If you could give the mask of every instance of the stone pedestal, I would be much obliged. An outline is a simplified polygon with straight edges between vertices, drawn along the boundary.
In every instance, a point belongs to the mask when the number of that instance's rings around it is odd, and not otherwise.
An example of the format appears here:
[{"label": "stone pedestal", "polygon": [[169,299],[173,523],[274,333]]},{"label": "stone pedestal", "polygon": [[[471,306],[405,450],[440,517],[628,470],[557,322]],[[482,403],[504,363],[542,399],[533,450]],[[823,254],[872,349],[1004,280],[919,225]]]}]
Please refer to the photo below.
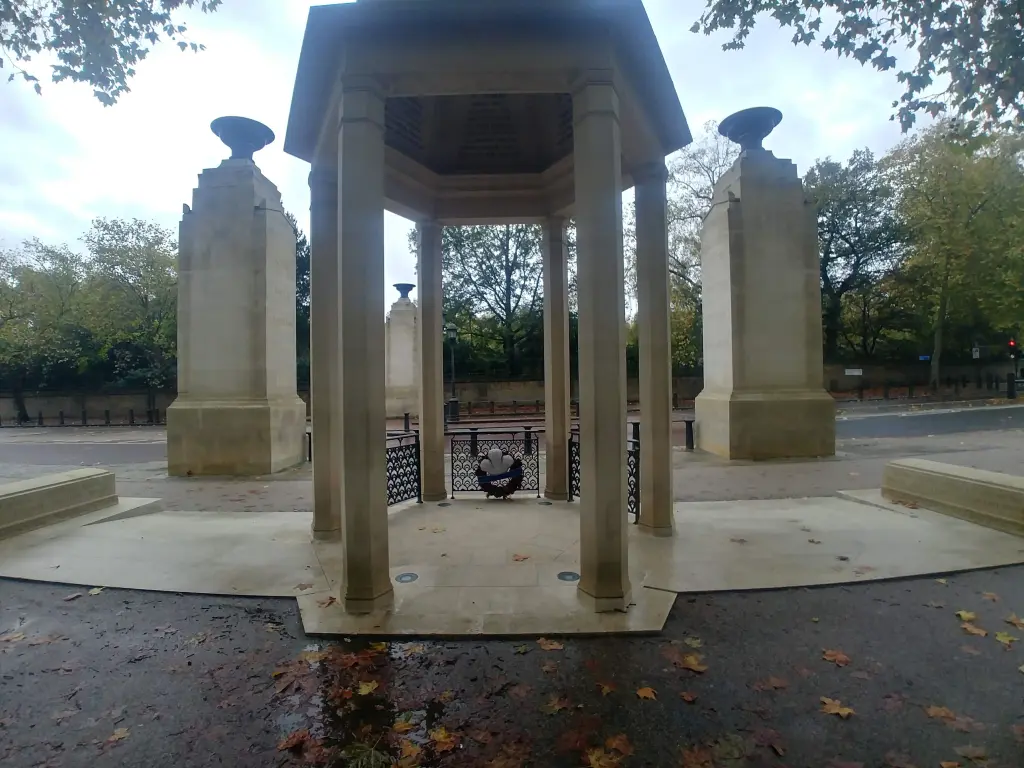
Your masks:
[{"label": "stone pedestal", "polygon": [[400,418],[406,413],[417,415],[419,410],[418,331],[417,319],[418,311],[416,306],[409,298],[408,293],[415,287],[411,284],[402,283],[395,286],[401,295],[391,306],[385,329],[386,369],[386,413],[388,418]]},{"label": "stone pedestal", "polygon": [[701,248],[705,388],[696,400],[696,432],[698,448],[731,459],[766,459],[833,455],[835,451],[834,400],[823,390],[821,301],[815,211],[805,198],[795,164],[760,148],[747,148],[716,185],[712,209],[704,223]]},{"label": "stone pedestal", "polygon": [[306,406],[296,394],[295,311],[295,233],[283,215],[279,191],[248,158],[227,159],[216,168],[204,170],[193,193],[192,210],[186,206],[179,233],[178,332],[178,397],[167,410],[168,472],[172,475],[257,475],[280,471],[305,460]]}]

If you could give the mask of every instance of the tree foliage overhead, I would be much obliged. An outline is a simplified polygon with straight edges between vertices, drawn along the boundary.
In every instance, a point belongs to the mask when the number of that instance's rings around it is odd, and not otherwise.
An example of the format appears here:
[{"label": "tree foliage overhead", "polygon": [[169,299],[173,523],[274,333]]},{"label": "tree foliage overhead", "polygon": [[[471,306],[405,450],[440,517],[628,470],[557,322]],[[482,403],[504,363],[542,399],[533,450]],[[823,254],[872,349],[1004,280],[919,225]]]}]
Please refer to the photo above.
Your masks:
[{"label": "tree foliage overhead", "polygon": [[[923,111],[936,116],[947,109],[947,101],[953,112],[987,128],[1011,122],[1024,124],[1024,4],[1016,0],[707,0],[707,8],[691,30],[708,34],[720,29],[734,30],[732,39],[722,47],[727,50],[742,48],[759,15],[768,13],[782,26],[794,28],[793,44],[815,44],[883,71],[894,70],[906,90],[893,107],[905,132],[913,125],[917,114]],[[911,68],[900,68],[896,55],[902,46],[917,50],[917,63]],[[947,78],[950,86],[936,94],[936,82]]]},{"label": "tree foliage overhead", "polygon": [[53,83],[68,80],[85,83],[92,87],[95,97],[105,105],[113,105],[128,89],[128,81],[135,73],[135,67],[163,37],[175,41],[181,50],[200,51],[204,46],[185,39],[186,27],[175,21],[175,13],[184,8],[198,7],[204,12],[214,12],[223,0],[3,0],[0,5],[0,66],[15,69],[8,77],[8,82],[19,76],[33,84],[37,93],[41,92],[39,76],[29,71],[38,54],[56,57],[57,63],[50,66]]}]

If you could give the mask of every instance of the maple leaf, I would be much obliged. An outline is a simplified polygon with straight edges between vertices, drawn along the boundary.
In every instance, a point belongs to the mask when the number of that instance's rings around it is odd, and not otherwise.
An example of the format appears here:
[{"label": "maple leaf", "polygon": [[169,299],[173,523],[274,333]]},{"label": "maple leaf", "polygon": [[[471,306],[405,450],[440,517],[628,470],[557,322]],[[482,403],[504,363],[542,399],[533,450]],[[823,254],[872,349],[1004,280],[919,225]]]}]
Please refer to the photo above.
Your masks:
[{"label": "maple leaf", "polygon": [[607,738],[604,745],[608,749],[617,751],[623,756],[628,756],[634,753],[634,749],[628,738],[623,732],[614,736]]},{"label": "maple leaf", "polygon": [[943,720],[953,720],[956,718],[956,714],[948,708],[943,706],[933,706],[925,707],[925,711],[928,717]]},{"label": "maple leaf", "polygon": [[689,647],[694,649],[698,649],[702,647],[703,642],[700,638],[691,636],[684,639],[683,643]]},{"label": "maple leaf", "polygon": [[826,649],[827,650],[823,650],[823,660],[834,663],[839,667],[843,667],[849,664],[851,660],[843,651]]},{"label": "maple leaf", "polygon": [[987,631],[969,622],[965,622],[961,624],[961,628],[965,630],[969,634],[982,637],[987,636]]},{"label": "maple leaf", "polygon": [[999,597],[996,593],[990,592],[982,592],[982,598],[993,602],[997,602],[1001,599]]},{"label": "maple leaf", "polygon": [[570,706],[569,700],[565,697],[561,697],[556,695],[552,695],[547,703],[541,707],[543,712],[552,715],[556,714],[560,711],[566,709]]},{"label": "maple leaf", "polygon": [[1005,619],[1005,622],[1012,625],[1018,629],[1024,630],[1024,620],[1020,619],[1014,612],[1009,617]]},{"label": "maple leaf", "polygon": [[400,757],[404,759],[418,759],[422,753],[422,748],[416,744],[408,740],[403,740],[400,753]]},{"label": "maple leaf", "polygon": [[541,668],[543,672],[547,673],[552,674],[556,672],[558,667],[556,663],[549,661],[543,664]]},{"label": "maple leaf", "polygon": [[954,614],[962,621],[967,622],[971,622],[975,621],[977,617],[975,613],[969,611],[963,610],[959,610]]},{"label": "maple leaf", "polygon": [[996,632],[994,636],[996,640],[1002,644],[1008,649],[1011,647],[1012,643],[1016,642],[1018,638],[1006,632]]},{"label": "maple leaf", "polygon": [[358,686],[358,695],[367,695],[373,693],[379,687],[379,683],[375,680],[360,682]]},{"label": "maple leaf", "polygon": [[519,554],[514,554],[512,558],[514,562],[522,562],[528,560],[531,556]]},{"label": "maple leaf", "polygon": [[649,687],[642,687],[637,689],[636,693],[637,697],[641,699],[653,700],[657,699],[656,692],[653,688]]},{"label": "maple leaf", "polygon": [[392,728],[395,732],[400,734],[408,732],[415,729],[416,725],[408,719],[400,718],[393,724]]},{"label": "maple leaf", "polygon": [[693,703],[697,700],[698,696],[697,694],[689,691],[684,691],[679,694],[681,699],[688,703]]},{"label": "maple leaf", "polygon": [[562,643],[541,637],[536,641],[542,650],[549,651],[553,651],[562,650],[564,647]]},{"label": "maple leaf", "polygon": [[283,751],[296,750],[301,751],[310,740],[310,734],[308,728],[304,728],[295,731],[290,734],[278,744],[277,751]]},{"label": "maple leaf", "polygon": [[713,757],[710,751],[700,746],[696,746],[682,749],[682,757],[681,768],[714,768],[713,763]]},{"label": "maple leaf", "polygon": [[434,744],[434,748],[436,752],[441,753],[451,751],[457,746],[459,738],[458,735],[450,733],[445,727],[439,727],[429,732],[429,737]]},{"label": "maple leaf", "polygon": [[826,697],[821,697],[820,700],[822,704],[821,711],[827,714],[835,715],[845,720],[856,712],[853,709],[842,705],[840,701]]},{"label": "maple leaf", "polygon": [[983,747],[976,747],[968,744],[967,746],[957,747],[954,750],[958,756],[966,758],[975,761],[982,761],[987,759],[987,750]]},{"label": "maple leaf", "polygon": [[90,596],[94,596],[98,595],[106,589],[103,587],[95,587],[87,591]]},{"label": "maple leaf", "polygon": [[622,756],[608,753],[600,748],[593,748],[586,751],[585,756],[585,765],[589,768],[615,768],[620,765]]},{"label": "maple leaf", "polygon": [[613,692],[616,688],[616,684],[609,682],[597,682],[597,685],[600,690],[602,695],[606,696]]}]

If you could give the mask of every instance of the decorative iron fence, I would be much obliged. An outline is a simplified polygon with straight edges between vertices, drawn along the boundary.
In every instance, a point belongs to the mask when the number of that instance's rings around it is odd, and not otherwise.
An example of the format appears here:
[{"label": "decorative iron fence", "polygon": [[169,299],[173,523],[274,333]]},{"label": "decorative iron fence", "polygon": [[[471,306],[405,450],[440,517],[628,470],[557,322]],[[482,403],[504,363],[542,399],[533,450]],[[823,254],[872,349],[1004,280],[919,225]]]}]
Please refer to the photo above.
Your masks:
[{"label": "decorative iron fence", "polygon": [[[634,523],[638,523],[640,514],[640,454],[639,423],[633,421],[630,425],[631,435],[627,440],[626,450],[627,460],[627,510],[629,514],[633,515]],[[577,426],[571,430],[568,445],[568,459],[569,501],[580,496],[580,434]]]},{"label": "decorative iron fence", "polygon": [[[499,430],[473,428],[445,431],[451,445],[450,457],[452,498],[459,492],[486,492],[491,496],[495,489],[499,491],[515,486],[515,490],[533,491],[540,497],[540,469],[538,435],[541,431],[528,427],[512,430]],[[501,452],[501,456],[508,456],[507,462],[520,462],[516,467],[490,467],[489,475],[496,471],[498,479],[488,483],[490,488],[481,487],[481,479],[478,473],[484,460],[495,449]]]},{"label": "decorative iron fence", "polygon": [[389,433],[386,442],[386,460],[387,502],[388,506],[412,499],[422,502],[420,475],[420,441],[418,432]]}]

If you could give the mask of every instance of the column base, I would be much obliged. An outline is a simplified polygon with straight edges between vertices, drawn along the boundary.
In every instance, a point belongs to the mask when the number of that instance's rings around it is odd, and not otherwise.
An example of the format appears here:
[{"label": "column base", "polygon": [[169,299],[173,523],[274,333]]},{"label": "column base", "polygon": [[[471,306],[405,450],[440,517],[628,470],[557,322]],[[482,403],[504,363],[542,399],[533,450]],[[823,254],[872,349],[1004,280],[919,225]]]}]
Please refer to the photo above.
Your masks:
[{"label": "column base", "polygon": [[388,591],[376,597],[370,599],[343,597],[342,601],[346,612],[352,614],[368,614],[380,610],[388,610],[392,608],[394,604],[394,590],[389,588]]},{"label": "column base", "polygon": [[254,476],[274,473],[294,466],[305,461],[306,404],[297,397],[271,400],[222,401],[177,399],[166,409],[168,474],[173,476],[222,475]]},{"label": "column base", "polygon": [[422,492],[422,500],[425,502],[440,502],[448,500],[448,496],[447,491],[439,493],[435,492],[434,493]]},{"label": "column base", "polygon": [[569,496],[567,492],[563,492],[544,490],[544,498],[555,501],[569,501]]},{"label": "column base", "polygon": [[730,459],[758,460],[831,456],[835,454],[835,401],[825,390],[790,390],[766,392],[734,392],[705,390],[695,399],[696,418],[695,427],[697,448]]},{"label": "column base", "polygon": [[631,589],[627,589],[624,595],[616,597],[596,597],[586,592],[582,587],[577,587],[577,595],[580,601],[594,612],[598,613],[607,612],[626,612],[632,602],[631,595]]},{"label": "column base", "polygon": [[666,538],[674,536],[674,527],[670,525],[666,526],[653,526],[644,524],[643,514],[641,512],[641,518],[638,527],[643,533],[657,537],[662,537]]},{"label": "column base", "polygon": [[325,530],[317,530],[314,522],[311,526],[311,539],[314,541],[321,541],[325,542],[336,541],[341,541],[341,532],[340,528],[336,528]]}]

